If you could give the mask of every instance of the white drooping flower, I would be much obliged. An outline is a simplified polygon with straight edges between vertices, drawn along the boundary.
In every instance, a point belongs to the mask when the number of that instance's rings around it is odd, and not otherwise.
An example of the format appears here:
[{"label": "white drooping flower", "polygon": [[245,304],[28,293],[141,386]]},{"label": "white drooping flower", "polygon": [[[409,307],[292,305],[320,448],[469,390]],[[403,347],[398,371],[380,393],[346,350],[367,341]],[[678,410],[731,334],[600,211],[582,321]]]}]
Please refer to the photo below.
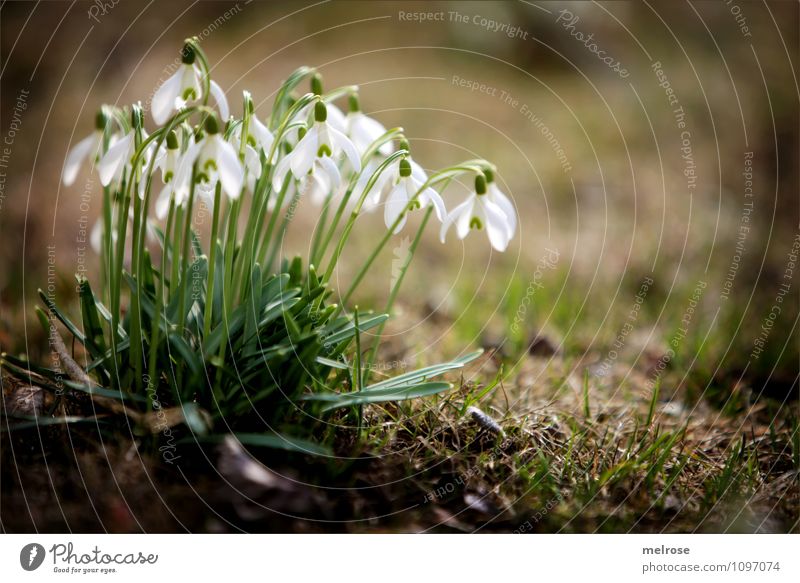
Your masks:
[{"label": "white drooping flower", "polygon": [[[360,155],[363,155],[367,150],[375,141],[386,133],[386,128],[379,122],[363,113],[360,109],[359,101],[356,94],[352,94],[349,100],[350,110],[345,119],[346,134],[350,137]],[[379,147],[379,153],[385,156],[391,155],[392,147],[390,142],[386,142]]]},{"label": "white drooping flower", "polygon": [[[248,135],[245,142],[244,155],[245,184],[250,192],[254,192],[256,180],[261,176],[262,171],[261,152],[267,157],[273,145],[274,137],[270,130],[253,113],[249,119]],[[231,141],[237,151],[241,146],[243,124],[239,124],[232,130]]]},{"label": "white drooping flower", "polygon": [[486,177],[480,173],[475,180],[475,190],[466,200],[451,211],[443,222],[440,233],[440,239],[444,244],[446,235],[450,227],[455,224],[458,237],[463,240],[471,229],[485,230],[491,245],[494,249],[501,252],[505,251],[513,235],[516,217],[508,217],[499,205],[490,199],[487,189]]},{"label": "white drooping flower", "polygon": [[216,186],[217,182],[221,183],[222,189],[231,200],[235,200],[240,196],[244,181],[244,169],[233,146],[225,140],[219,130],[218,122],[215,116],[209,114],[204,125],[206,133],[200,141],[191,147],[181,164],[188,164],[197,163],[198,180],[212,187]]},{"label": "white drooping flower", "polygon": [[[370,212],[378,207],[382,197],[390,192],[400,179],[400,160],[396,160],[390,164],[376,180],[365,200],[364,209]],[[371,160],[360,177],[354,189],[354,195],[361,196],[371,175],[379,166],[380,162],[376,160]],[[428,179],[427,172],[409,155],[404,158],[411,166],[411,175],[420,185],[425,183]],[[405,142],[401,144],[401,149],[408,149],[408,144]]]},{"label": "white drooping flower", "polygon": [[509,234],[509,240],[512,239],[516,231],[517,223],[517,219],[515,207],[509,198],[498,187],[494,179],[494,173],[490,170],[484,170],[487,182],[487,194],[488,200],[495,204],[502,210],[506,217]]},{"label": "white drooping flower", "polygon": [[81,166],[85,160],[89,159],[93,165],[100,153],[103,141],[103,134],[106,124],[107,119],[104,113],[100,110],[95,119],[95,130],[88,136],[79,141],[76,145],[71,148],[65,160],[62,175],[62,181],[65,186],[71,186],[75,181]]},{"label": "white drooping flower", "polygon": [[114,142],[102,157],[99,162],[97,167],[100,181],[103,186],[108,186],[112,184],[119,185],[125,170],[130,164],[135,151],[135,142],[134,131],[129,131],[128,133]]},{"label": "white drooping flower", "polygon": [[406,223],[407,215],[406,209],[411,202],[410,210],[417,208],[423,208],[429,205],[433,205],[437,217],[441,222],[445,218],[446,210],[441,197],[433,188],[428,187],[420,191],[425,182],[414,176],[411,163],[408,159],[401,159],[398,166],[399,178],[387,196],[384,211],[384,218],[387,228],[391,228],[400,217],[393,233],[398,233]]},{"label": "white drooping flower", "polygon": [[139,170],[146,171],[154,154],[156,146],[153,142],[149,143],[138,159],[137,168],[132,168],[137,149],[137,133],[143,143],[148,137],[148,133],[141,128],[142,120],[140,107],[135,106],[131,116],[133,128],[120,138],[116,139],[101,158],[97,167],[101,185],[118,187],[122,180],[123,176],[127,176],[129,180],[139,180],[137,192],[140,198],[144,199],[147,181],[146,177],[133,174]]},{"label": "white drooping flower", "polygon": [[[151,106],[151,111],[154,121],[159,125],[164,124],[174,112],[184,108],[188,102],[201,98],[202,88],[202,75],[200,69],[195,63],[196,55],[193,46],[186,44],[182,52],[182,62],[177,71],[162,84],[152,97]],[[229,118],[230,112],[226,96],[219,85],[214,81],[210,79],[209,84],[210,95],[214,98],[220,113],[221,118],[225,121]]]},{"label": "white drooping flower", "polygon": [[360,158],[354,145],[345,134],[331,126],[327,121],[329,109],[320,99],[315,106],[315,122],[300,140],[292,151],[281,159],[276,168],[273,180],[273,187],[279,191],[289,170],[297,180],[303,180],[310,173],[315,175],[316,187],[327,188],[331,190],[338,189],[342,181],[337,163],[343,153],[355,173],[361,170]]},{"label": "white drooping flower", "polygon": [[161,219],[166,218],[169,207],[169,203],[175,190],[175,185],[185,178],[178,178],[181,160],[180,149],[180,144],[176,133],[172,130],[168,135],[166,141],[166,147],[155,162],[155,167],[161,170],[162,181],[164,186],[156,200],[155,208],[156,218]]}]

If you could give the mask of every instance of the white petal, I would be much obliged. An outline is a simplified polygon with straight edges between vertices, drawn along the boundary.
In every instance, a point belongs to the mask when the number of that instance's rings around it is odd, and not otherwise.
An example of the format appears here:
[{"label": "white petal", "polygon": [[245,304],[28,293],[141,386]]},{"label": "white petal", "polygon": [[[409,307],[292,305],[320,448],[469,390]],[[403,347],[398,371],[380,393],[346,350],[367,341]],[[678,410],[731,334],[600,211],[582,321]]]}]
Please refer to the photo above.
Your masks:
[{"label": "white petal", "polygon": [[290,164],[291,160],[290,156],[285,156],[278,162],[273,175],[273,190],[277,192],[281,190],[286,176],[290,169]]},{"label": "white petal", "polygon": [[[387,197],[384,210],[384,218],[387,228],[391,228],[394,223],[408,205],[408,199],[406,191],[406,183],[402,182],[395,186],[391,191]],[[402,218],[394,232],[396,234],[402,229],[406,222],[407,216],[407,212]]]},{"label": "white petal", "polygon": [[98,131],[92,132],[92,134],[78,142],[69,152],[65,160],[62,176],[62,179],[65,186],[69,186],[73,184],[77,176],[80,166],[87,157],[96,153],[99,146],[102,134]]},{"label": "white petal", "polygon": [[102,249],[102,234],[103,229],[102,222],[99,218],[94,224],[90,234],[90,244],[93,250],[99,255]]},{"label": "white petal", "polygon": [[427,188],[418,196],[422,206],[426,206],[428,204],[433,204],[437,217],[440,222],[444,221],[447,213],[443,200],[439,193],[432,188]]},{"label": "white petal", "polygon": [[360,172],[361,168],[361,164],[360,157],[356,148],[350,139],[341,132],[332,127],[329,127],[330,137],[335,150],[339,150],[343,151],[353,168],[354,172]]},{"label": "white petal", "polygon": [[486,221],[485,227],[491,244],[493,248],[500,252],[504,252],[508,245],[510,239],[509,234],[507,218],[499,206],[488,200],[485,199],[480,201],[482,204]]},{"label": "white petal", "polygon": [[217,104],[220,113],[220,117],[223,123],[227,122],[230,116],[230,112],[228,102],[224,92],[221,88],[215,81],[211,80],[210,83],[210,92]]},{"label": "white petal", "polygon": [[223,139],[220,135],[216,135],[217,159],[217,165],[220,179],[223,189],[231,199],[236,199],[240,196],[243,185],[244,177],[244,171],[237,154],[231,145]]},{"label": "white petal", "polygon": [[248,174],[254,178],[260,177],[262,172],[261,161],[259,155],[250,145],[245,146],[245,165]]},{"label": "white petal", "polygon": [[337,190],[341,183],[341,175],[334,161],[328,156],[323,156],[317,160],[329,179],[329,190]]},{"label": "white petal", "polygon": [[[350,112],[347,117],[348,134],[356,147],[361,154],[365,153],[372,143],[386,133],[385,127],[377,121],[367,116],[361,112]],[[382,155],[389,155],[391,152],[391,143],[384,143],[379,150]]]},{"label": "white petal", "polygon": [[273,144],[274,138],[273,134],[270,131],[254,114],[250,119],[251,128],[250,129],[257,143],[264,151],[268,153]]},{"label": "white petal", "polygon": [[321,172],[319,173],[315,172],[306,176],[303,191],[305,195],[311,198],[312,202],[316,205],[320,205],[324,202],[327,195],[331,189],[326,175]]},{"label": "white petal", "polygon": [[[379,163],[376,159],[369,160],[360,174],[352,193],[351,200],[354,202],[358,201],[363,195],[366,187],[372,175],[377,170]],[[381,193],[388,173],[385,169],[373,185],[364,203],[363,209],[369,211],[373,210],[379,204]]]},{"label": "white petal", "polygon": [[168,213],[172,190],[172,184],[167,184],[161,190],[155,204],[155,212],[156,216],[159,220],[163,220],[167,215]]},{"label": "white petal", "polygon": [[472,220],[476,215],[475,203],[477,198],[473,195],[468,198],[468,203],[456,219],[456,232],[458,237],[463,240],[468,234],[469,232]]},{"label": "white petal", "polygon": [[198,66],[183,65],[184,74],[183,75],[181,87],[181,93],[176,101],[176,108],[180,109],[183,106],[177,105],[181,102],[183,102],[184,106],[188,99],[186,95],[190,88],[194,95],[194,99],[200,98],[201,92],[201,83],[200,85],[201,73]]},{"label": "white petal", "polygon": [[414,179],[421,183],[425,183],[428,179],[427,174],[421,166],[417,163],[409,156],[405,159],[409,160],[411,166],[412,176]]},{"label": "white petal", "polygon": [[499,190],[495,183],[490,183],[488,192],[491,201],[500,207],[508,220],[509,230],[509,238],[513,237],[517,226],[517,218],[516,211],[513,204],[507,196]]},{"label": "white petal", "polygon": [[342,133],[346,132],[347,129],[345,116],[339,108],[332,104],[328,103],[326,104],[327,114],[327,123],[333,128]]},{"label": "white petal", "polygon": [[161,125],[166,122],[173,110],[176,98],[180,96],[184,70],[181,66],[156,92],[151,101],[151,113],[156,124]]},{"label": "white petal", "polygon": [[319,147],[319,124],[312,127],[300,141],[292,152],[289,154],[291,171],[298,180],[309,172],[317,155]]},{"label": "white petal", "polygon": [[203,141],[191,145],[186,152],[181,158],[175,177],[171,182],[175,197],[176,205],[181,205],[188,197],[191,185],[192,170],[203,146]]},{"label": "white petal", "polygon": [[108,186],[112,180],[129,161],[131,146],[133,142],[134,136],[133,132],[129,132],[126,136],[121,139],[109,148],[98,164],[98,172],[102,186]]},{"label": "white petal", "polygon": [[453,224],[457,220],[465,213],[470,214],[473,201],[472,197],[467,199],[467,200],[460,204],[451,211],[443,222],[440,231],[440,240],[444,244],[446,235],[449,229]]}]

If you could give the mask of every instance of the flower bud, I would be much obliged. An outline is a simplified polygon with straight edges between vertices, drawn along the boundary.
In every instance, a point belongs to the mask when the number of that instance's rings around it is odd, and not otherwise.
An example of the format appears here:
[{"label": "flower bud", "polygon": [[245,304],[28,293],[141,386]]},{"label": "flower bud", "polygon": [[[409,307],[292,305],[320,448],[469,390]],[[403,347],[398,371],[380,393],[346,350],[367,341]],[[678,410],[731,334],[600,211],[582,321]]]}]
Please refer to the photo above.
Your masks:
[{"label": "flower bud", "polygon": [[186,41],[181,52],[182,63],[188,65],[194,64],[196,57],[196,52],[192,42]]},{"label": "flower bud", "polygon": [[141,107],[138,105],[133,105],[131,112],[131,124],[134,129],[140,129],[143,125],[143,113]]},{"label": "flower bud", "polygon": [[316,101],[314,112],[314,117],[316,122],[325,122],[327,119],[327,108],[325,104],[322,100]]},{"label": "flower bud", "polygon": [[95,129],[100,130],[104,130],[108,121],[108,119],[105,111],[102,107],[96,114],[95,119]]},{"label": "flower bud", "polygon": [[168,134],[166,140],[168,150],[175,150],[179,148],[179,143],[176,132],[172,129]]},{"label": "flower bud", "polygon": [[475,186],[476,194],[480,195],[484,195],[487,191],[486,178],[483,174],[478,174],[475,179]]},{"label": "flower bud", "polygon": [[349,111],[354,113],[360,111],[360,107],[359,98],[356,93],[351,93],[348,100],[349,106]]},{"label": "flower bud", "polygon": [[204,126],[205,130],[209,135],[213,135],[219,133],[219,124],[216,115],[210,113],[205,119]]},{"label": "flower bud", "polygon": [[322,84],[322,78],[319,73],[315,73],[311,79],[311,92],[316,95],[322,95],[323,91]]}]

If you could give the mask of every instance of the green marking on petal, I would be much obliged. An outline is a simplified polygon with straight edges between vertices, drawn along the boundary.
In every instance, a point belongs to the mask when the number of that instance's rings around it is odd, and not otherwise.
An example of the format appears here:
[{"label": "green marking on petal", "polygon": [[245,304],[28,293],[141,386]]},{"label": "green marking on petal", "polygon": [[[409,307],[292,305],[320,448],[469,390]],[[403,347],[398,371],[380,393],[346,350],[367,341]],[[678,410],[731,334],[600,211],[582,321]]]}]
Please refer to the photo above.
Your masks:
[{"label": "green marking on petal", "polygon": [[483,228],[481,220],[477,217],[473,217],[470,221],[469,227],[472,229],[480,230]]},{"label": "green marking on petal", "polygon": [[327,144],[322,144],[319,148],[317,155],[317,157],[321,157],[326,156],[330,157],[332,154],[331,150],[328,146]]}]

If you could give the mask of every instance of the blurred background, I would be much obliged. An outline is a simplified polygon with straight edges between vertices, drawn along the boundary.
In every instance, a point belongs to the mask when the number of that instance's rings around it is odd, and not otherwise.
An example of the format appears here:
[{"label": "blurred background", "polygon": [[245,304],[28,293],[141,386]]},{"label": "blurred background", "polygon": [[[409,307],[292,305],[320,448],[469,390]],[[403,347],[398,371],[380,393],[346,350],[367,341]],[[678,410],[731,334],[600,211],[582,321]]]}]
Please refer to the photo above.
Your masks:
[{"label": "blurred background", "polygon": [[[498,164],[498,181],[513,200],[521,217],[518,233],[505,254],[492,253],[484,233],[472,233],[463,243],[452,235],[441,246],[437,224],[430,227],[410,271],[388,334],[418,361],[479,345],[500,347],[512,356],[538,351],[563,353],[591,371],[615,353],[612,364],[652,379],[662,365],[672,384],[735,408],[739,392],[783,399],[796,395],[798,366],[798,98],[798,4],[793,2],[355,2],[112,2],[4,2],[2,6],[2,134],[0,154],[0,349],[43,358],[47,344],[33,318],[37,288],[53,288],[62,305],[74,301],[74,272],[96,273],[94,259],[83,234],[93,224],[102,204],[98,181],[85,171],[71,189],[62,188],[59,177],[67,150],[91,131],[95,112],[101,104],[147,103],[188,35],[198,35],[237,116],[242,89],[253,92],[259,115],[267,116],[276,87],[299,65],[318,67],[328,88],[359,84],[363,109],[389,127],[404,126],[416,161],[431,170],[469,158],[484,157]],[[362,216],[336,278],[345,283],[384,228],[381,212]],[[393,262],[414,232],[408,226],[371,275],[359,303],[380,309],[390,289]],[[319,209],[304,200],[286,240],[286,254],[306,251]],[[454,184],[443,194],[449,209],[461,201],[471,186]]]}]

